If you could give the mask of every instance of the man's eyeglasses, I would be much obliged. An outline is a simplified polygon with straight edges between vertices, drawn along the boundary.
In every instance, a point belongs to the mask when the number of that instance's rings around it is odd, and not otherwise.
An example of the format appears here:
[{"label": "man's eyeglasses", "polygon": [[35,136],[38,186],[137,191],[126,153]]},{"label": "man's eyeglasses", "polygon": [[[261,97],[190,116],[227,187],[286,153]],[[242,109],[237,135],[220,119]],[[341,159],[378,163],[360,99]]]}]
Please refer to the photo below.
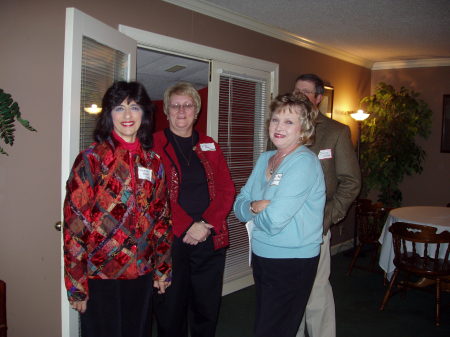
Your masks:
[{"label": "man's eyeglasses", "polygon": [[181,104],[183,105],[177,104],[169,104],[169,108],[172,110],[179,111],[182,109],[185,111],[190,111],[194,109],[195,105],[190,103],[188,104]]},{"label": "man's eyeglasses", "polygon": [[312,94],[310,95],[314,95],[316,94],[315,91],[310,91],[306,89],[301,89],[303,90],[296,90],[295,93],[301,93],[305,95]]}]

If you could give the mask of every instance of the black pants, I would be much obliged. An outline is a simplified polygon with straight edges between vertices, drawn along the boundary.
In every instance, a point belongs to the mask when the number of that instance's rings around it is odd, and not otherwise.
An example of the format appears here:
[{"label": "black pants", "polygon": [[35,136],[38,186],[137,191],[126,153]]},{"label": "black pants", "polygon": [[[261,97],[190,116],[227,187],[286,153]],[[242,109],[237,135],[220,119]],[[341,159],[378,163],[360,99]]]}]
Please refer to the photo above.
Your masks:
[{"label": "black pants", "polygon": [[181,238],[174,237],[172,248],[173,269],[172,284],[167,290],[165,294],[154,296],[154,312],[156,316],[158,329],[158,337],[187,337],[189,328],[191,337],[214,337],[219,313],[221,298],[225,260],[225,249],[214,250],[212,237],[210,235],[207,240],[195,246],[184,244]]},{"label": "black pants", "polygon": [[151,336],[152,303],[153,281],[152,272],[136,279],[128,280],[89,280],[89,299],[87,303],[87,309],[84,314],[80,314],[81,326],[81,337],[147,337]]},{"label": "black pants", "polygon": [[252,254],[252,261],[253,275],[255,280],[256,300],[255,337],[295,337],[301,321],[314,281],[318,263],[320,257],[308,258],[304,259],[300,258],[278,259],[265,258]]}]

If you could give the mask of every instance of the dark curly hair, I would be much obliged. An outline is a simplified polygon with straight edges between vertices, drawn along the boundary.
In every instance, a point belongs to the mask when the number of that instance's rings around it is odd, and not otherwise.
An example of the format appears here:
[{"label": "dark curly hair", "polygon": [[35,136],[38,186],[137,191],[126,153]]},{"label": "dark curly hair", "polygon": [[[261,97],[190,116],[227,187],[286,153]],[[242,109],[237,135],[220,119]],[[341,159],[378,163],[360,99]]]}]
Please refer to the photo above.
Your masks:
[{"label": "dark curly hair", "polygon": [[154,114],[155,108],[144,86],[138,82],[133,82],[117,81],[108,89],[104,95],[102,102],[102,111],[98,118],[94,132],[94,137],[97,142],[104,142],[110,137],[114,128],[111,113],[113,108],[121,104],[126,98],[128,103],[134,101],[143,109],[142,121],[137,133],[137,137],[142,145],[143,149],[148,150],[152,147],[153,141],[152,132],[153,134]]}]

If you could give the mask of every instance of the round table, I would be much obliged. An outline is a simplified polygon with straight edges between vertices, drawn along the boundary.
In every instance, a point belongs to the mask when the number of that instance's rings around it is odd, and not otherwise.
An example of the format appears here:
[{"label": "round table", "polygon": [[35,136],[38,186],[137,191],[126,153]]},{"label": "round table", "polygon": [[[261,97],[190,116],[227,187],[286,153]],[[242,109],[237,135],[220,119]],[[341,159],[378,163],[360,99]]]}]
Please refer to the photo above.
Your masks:
[{"label": "round table", "polygon": [[380,267],[385,271],[389,280],[395,268],[393,261],[394,259],[394,252],[391,232],[388,230],[391,224],[399,221],[430,226],[437,228],[437,234],[445,230],[450,231],[450,207],[420,206],[412,206],[410,207],[402,207],[391,210],[388,216],[379,239],[379,241],[382,245],[380,254],[379,263]]}]

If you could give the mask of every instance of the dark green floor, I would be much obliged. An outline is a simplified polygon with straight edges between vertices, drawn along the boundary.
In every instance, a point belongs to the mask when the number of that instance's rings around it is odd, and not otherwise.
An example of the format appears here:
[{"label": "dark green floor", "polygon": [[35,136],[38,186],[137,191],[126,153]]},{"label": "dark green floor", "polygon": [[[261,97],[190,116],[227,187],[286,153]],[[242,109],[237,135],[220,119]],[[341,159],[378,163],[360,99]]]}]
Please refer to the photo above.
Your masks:
[{"label": "dark green floor", "polygon": [[[441,312],[441,327],[434,327],[434,295],[431,293],[413,290],[393,296],[384,311],[380,313],[378,309],[385,291],[382,275],[369,272],[355,268],[350,278],[346,274],[351,258],[341,253],[332,257],[332,274],[331,281],[334,293],[336,305],[337,337],[450,337],[450,293],[442,293]],[[216,337],[251,337],[255,306],[255,296],[254,287],[250,287],[223,297],[222,305]],[[360,264],[364,265],[369,262],[367,258],[363,258]]]}]

